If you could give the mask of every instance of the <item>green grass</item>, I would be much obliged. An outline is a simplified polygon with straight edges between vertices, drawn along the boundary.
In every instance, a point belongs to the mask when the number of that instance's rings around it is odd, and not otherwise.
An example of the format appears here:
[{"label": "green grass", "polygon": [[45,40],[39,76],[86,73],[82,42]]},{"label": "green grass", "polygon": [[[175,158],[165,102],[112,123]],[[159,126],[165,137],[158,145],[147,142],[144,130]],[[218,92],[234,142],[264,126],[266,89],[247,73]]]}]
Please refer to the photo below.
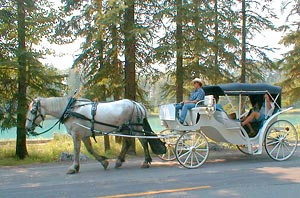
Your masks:
[{"label": "green grass", "polygon": [[[28,156],[23,160],[18,159],[15,154],[15,149],[16,145],[15,141],[8,142],[0,146],[0,166],[14,166],[28,164],[34,164],[55,162],[58,161],[60,154],[63,152],[73,153],[73,144],[71,136],[67,135],[55,134],[52,140],[45,143],[35,144],[27,143]],[[110,158],[115,158],[120,151],[122,145],[115,143],[114,137],[110,137],[110,143],[111,149],[104,154],[104,144],[103,137],[96,137],[98,143],[96,143],[92,140],[93,147],[100,154]],[[136,140],[136,149],[137,155],[143,155],[143,150],[140,144]],[[93,159],[95,158],[89,154],[83,144],[81,146],[81,153],[82,153]]]}]

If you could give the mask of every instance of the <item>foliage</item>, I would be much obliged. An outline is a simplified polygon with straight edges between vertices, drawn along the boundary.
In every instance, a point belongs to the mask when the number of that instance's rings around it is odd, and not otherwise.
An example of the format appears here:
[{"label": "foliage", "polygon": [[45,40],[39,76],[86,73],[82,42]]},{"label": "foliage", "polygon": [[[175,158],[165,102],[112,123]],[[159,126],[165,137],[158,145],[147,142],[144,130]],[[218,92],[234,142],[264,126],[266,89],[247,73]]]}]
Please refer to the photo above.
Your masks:
[{"label": "foliage", "polygon": [[[236,81],[240,80],[241,58],[241,3],[237,1],[213,0],[215,1],[183,1],[182,9],[183,33],[183,65],[184,71],[182,74],[186,84],[195,77],[201,77],[206,84],[216,84]],[[270,1],[256,1],[246,0],[246,30],[247,36],[246,51],[247,55],[246,64],[246,72],[247,82],[252,82],[263,81],[267,73],[273,70],[275,66],[267,55],[267,51],[274,50],[266,46],[256,46],[251,43],[256,34],[266,29],[276,30],[270,19],[277,17],[270,8]],[[160,31],[164,33],[159,36],[157,48],[156,49],[156,61],[166,65],[166,69],[168,74],[175,77],[176,35],[176,16],[179,11],[176,11],[176,1],[162,1],[160,9],[156,14],[156,18],[160,18]],[[175,85],[164,85],[163,91],[170,97],[170,93],[174,91]]]},{"label": "foliage", "polygon": [[[288,105],[296,101],[300,98],[300,23],[299,19],[300,15],[300,2],[297,0],[286,1],[283,5],[282,9],[285,10],[288,6],[292,7],[288,15],[287,20],[290,24],[287,26],[283,26],[282,28],[287,34],[282,39],[280,43],[287,47],[292,47],[291,50],[284,54],[284,58],[278,62],[282,71],[284,72],[285,76],[285,80],[282,81],[281,84],[284,88],[284,93],[288,99]],[[293,17],[296,18],[296,21],[292,21],[289,19]]]},{"label": "foliage", "polygon": [[[108,98],[119,99],[124,97],[124,87],[125,81],[124,77],[125,39],[125,34],[126,24],[124,21],[124,13],[127,7],[123,1],[116,0],[110,1],[63,1],[62,12],[56,31],[57,42],[69,42],[79,37],[85,38],[81,48],[81,53],[76,59],[73,66],[80,69],[84,83],[83,88],[85,97],[100,100],[105,100]],[[152,1],[148,2],[141,1],[136,3],[136,7],[135,11],[136,21],[134,28],[129,34],[136,35],[136,52],[135,56],[137,71],[137,76],[156,76],[158,72],[150,65],[153,61],[152,39],[155,37],[151,31],[154,27],[150,19],[153,5]],[[138,96],[143,97],[143,95]]]},{"label": "foliage", "polygon": [[[26,60],[26,85],[28,85],[28,94],[33,97],[38,95],[45,96],[62,94],[65,91],[65,87],[62,83],[66,76],[58,73],[58,71],[52,67],[43,65],[40,61],[40,59],[51,51],[45,48],[39,49],[38,45],[51,33],[53,25],[57,17],[53,8],[52,4],[47,1],[33,1],[29,0],[25,2],[26,24],[26,50],[25,54]],[[0,92],[1,96],[0,103],[0,125],[1,129],[6,129],[16,125],[16,112],[18,101],[17,102],[18,83],[17,85],[18,78],[19,64],[17,60],[18,53],[17,26],[17,14],[16,1],[1,1],[0,18],[0,32],[1,36],[0,43]]]}]

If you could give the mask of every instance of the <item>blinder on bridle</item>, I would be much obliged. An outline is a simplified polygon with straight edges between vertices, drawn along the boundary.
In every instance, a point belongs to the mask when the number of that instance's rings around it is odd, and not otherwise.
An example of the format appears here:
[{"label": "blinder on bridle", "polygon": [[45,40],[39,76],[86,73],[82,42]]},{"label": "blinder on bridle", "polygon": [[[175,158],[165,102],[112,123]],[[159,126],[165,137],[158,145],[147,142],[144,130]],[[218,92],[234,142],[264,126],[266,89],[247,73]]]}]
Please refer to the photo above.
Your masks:
[{"label": "blinder on bridle", "polygon": [[39,124],[37,124],[34,122],[38,119],[37,118],[41,117],[42,121],[44,121],[44,114],[43,116],[40,110],[40,101],[38,100],[33,100],[32,106],[32,110],[31,108],[30,112],[33,116],[33,119],[31,119],[27,118],[27,120],[31,122],[31,129],[30,127],[29,132],[33,132],[33,131],[37,126],[41,128],[43,127]]}]

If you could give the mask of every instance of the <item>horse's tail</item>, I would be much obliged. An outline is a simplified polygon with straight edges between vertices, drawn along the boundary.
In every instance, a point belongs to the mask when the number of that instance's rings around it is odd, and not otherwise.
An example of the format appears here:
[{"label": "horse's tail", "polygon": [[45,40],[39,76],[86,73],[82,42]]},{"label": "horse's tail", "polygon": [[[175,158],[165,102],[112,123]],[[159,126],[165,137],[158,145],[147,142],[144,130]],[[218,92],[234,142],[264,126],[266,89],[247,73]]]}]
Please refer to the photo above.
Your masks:
[{"label": "horse's tail", "polygon": [[[159,139],[150,139],[149,137],[148,141],[150,145],[151,149],[153,153],[158,155],[167,153],[166,152],[166,147],[164,142],[163,142]],[[153,131],[147,119],[148,118],[144,118],[143,122],[143,126],[144,130],[148,136],[149,133],[150,135],[151,136],[157,136]]]}]

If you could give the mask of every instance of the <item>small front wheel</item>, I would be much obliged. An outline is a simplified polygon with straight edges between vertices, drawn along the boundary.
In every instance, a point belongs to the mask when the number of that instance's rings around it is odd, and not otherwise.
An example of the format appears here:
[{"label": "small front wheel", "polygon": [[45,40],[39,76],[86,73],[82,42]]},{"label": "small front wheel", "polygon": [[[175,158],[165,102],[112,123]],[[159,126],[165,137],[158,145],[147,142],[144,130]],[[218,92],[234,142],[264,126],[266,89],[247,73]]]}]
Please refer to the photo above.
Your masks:
[{"label": "small front wheel", "polygon": [[176,159],[175,154],[175,148],[176,142],[179,136],[179,132],[168,130],[170,129],[167,129],[162,131],[158,134],[163,137],[161,138],[163,142],[165,142],[166,149],[166,153],[161,155],[158,155],[158,158],[165,161],[172,161]]},{"label": "small front wheel", "polygon": [[265,138],[265,149],[268,155],[273,159],[277,161],[282,161],[286,160],[292,156],[296,149],[298,142],[298,135],[296,130],[294,126],[289,122],[285,120],[279,120],[271,124],[266,133]]},{"label": "small front wheel", "polygon": [[205,136],[200,132],[190,131],[191,132],[186,132],[180,136],[176,143],[175,152],[176,158],[180,164],[186,168],[187,168],[191,169],[200,167],[206,160],[208,156],[209,151],[209,147],[208,142]]}]

